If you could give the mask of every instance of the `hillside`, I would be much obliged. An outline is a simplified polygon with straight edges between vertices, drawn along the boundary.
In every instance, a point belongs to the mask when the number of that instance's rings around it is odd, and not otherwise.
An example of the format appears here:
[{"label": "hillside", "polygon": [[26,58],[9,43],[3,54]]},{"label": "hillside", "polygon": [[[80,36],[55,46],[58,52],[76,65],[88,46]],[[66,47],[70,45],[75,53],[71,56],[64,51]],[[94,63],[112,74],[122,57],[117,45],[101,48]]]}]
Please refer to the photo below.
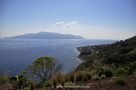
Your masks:
[{"label": "hillside", "polygon": [[41,32],[37,33],[31,33],[17,36],[15,36],[10,38],[23,39],[83,39],[83,37],[74,35],[67,34],[63,34],[48,32]]},{"label": "hillside", "polygon": [[108,64],[112,65],[110,64],[117,66],[122,66],[132,62],[135,62],[136,60],[136,36],[133,37],[128,39],[127,39],[123,41],[119,41],[115,43],[111,44],[101,45],[90,46],[78,47],[78,49],[80,52],[79,58],[81,58],[84,62],[85,60],[85,62],[81,64],[78,68],[89,68],[91,69],[94,65],[95,64],[101,64],[101,65],[103,64],[110,65]]},{"label": "hillside", "polygon": [[[90,46],[79,47],[77,48],[80,52],[80,55],[78,56],[83,62],[76,70],[76,72],[80,71],[89,72],[91,75],[92,79],[87,79],[87,82],[83,84],[90,86],[91,90],[110,90],[108,89],[115,90],[134,90],[136,87],[135,81],[136,79],[136,36],[135,36],[133,37],[132,37],[123,41],[119,41],[115,43],[111,44],[100,45]],[[86,78],[84,75],[83,78],[85,77]],[[82,81],[81,83],[83,83]]]}]

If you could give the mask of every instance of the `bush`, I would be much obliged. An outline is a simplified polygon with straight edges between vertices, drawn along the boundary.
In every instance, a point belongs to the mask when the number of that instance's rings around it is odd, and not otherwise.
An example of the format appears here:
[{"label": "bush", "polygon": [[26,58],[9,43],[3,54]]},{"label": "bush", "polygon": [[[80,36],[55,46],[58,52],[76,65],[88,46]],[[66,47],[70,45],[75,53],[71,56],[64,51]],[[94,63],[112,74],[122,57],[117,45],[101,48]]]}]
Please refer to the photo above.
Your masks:
[{"label": "bush", "polygon": [[36,87],[33,81],[29,81],[30,85],[30,90],[35,90]]},{"label": "bush", "polygon": [[75,86],[75,83],[71,82],[67,82],[63,85],[66,86]]},{"label": "bush", "polygon": [[100,76],[101,79],[105,79],[106,78],[106,74],[105,76],[104,74]]},{"label": "bush", "polygon": [[105,73],[104,72],[104,71],[103,67],[97,66],[96,68],[95,75],[98,74],[96,75],[100,76]]},{"label": "bush", "polygon": [[134,63],[130,63],[128,66],[128,74],[131,74],[135,72],[136,68],[136,62],[132,62]]},{"label": "bush", "polygon": [[92,78],[91,73],[86,71],[78,71],[74,73],[74,78],[76,82],[80,82],[81,80],[81,82],[86,81]]},{"label": "bush", "polygon": [[74,73],[74,77],[76,82],[79,82],[83,80],[83,75],[81,71],[78,71]]},{"label": "bush", "polygon": [[30,80],[29,80],[22,75],[17,76],[19,75],[15,76],[17,77],[12,77],[11,76],[10,81],[12,85],[12,88],[16,90],[17,89],[21,89],[33,87],[34,86],[30,86],[32,85],[32,81],[30,84]]},{"label": "bush", "polygon": [[64,85],[65,80],[64,76],[60,73],[57,73],[52,79],[54,85],[58,85],[56,84],[58,83],[62,85]]},{"label": "bush", "polygon": [[115,83],[119,85],[125,85],[125,79],[123,77],[119,76],[117,77],[115,77]]},{"label": "bush", "polygon": [[52,87],[52,81],[49,80],[47,81],[42,85],[45,87]]},{"label": "bush", "polygon": [[107,67],[98,67],[96,70],[96,74],[98,74],[98,76],[105,75],[106,77],[110,77],[113,76],[113,72],[112,69],[106,66]]},{"label": "bush", "polygon": [[127,70],[125,68],[121,67],[117,68],[117,70],[115,72],[116,76],[122,76],[127,74]]},{"label": "bush", "polygon": [[110,68],[106,68],[105,70],[104,68],[104,73],[106,77],[109,77],[113,76],[113,72]]},{"label": "bush", "polygon": [[0,76],[0,84],[4,84],[9,82],[9,78],[4,76]]},{"label": "bush", "polygon": [[88,81],[88,80],[92,79],[92,76],[90,72],[85,71],[83,72],[82,73],[82,77],[84,81]]},{"label": "bush", "polygon": [[100,77],[97,75],[96,75],[91,78],[94,80],[100,80]]},{"label": "bush", "polygon": [[74,82],[74,72],[72,72],[68,74],[65,76],[65,82]]}]

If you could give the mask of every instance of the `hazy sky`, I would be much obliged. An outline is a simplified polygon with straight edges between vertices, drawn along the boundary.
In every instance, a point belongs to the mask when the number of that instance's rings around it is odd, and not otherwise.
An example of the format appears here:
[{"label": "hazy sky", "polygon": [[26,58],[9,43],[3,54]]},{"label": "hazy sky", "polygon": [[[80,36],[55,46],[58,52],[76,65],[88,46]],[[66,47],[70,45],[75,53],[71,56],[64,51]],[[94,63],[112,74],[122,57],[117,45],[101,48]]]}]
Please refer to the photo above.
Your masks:
[{"label": "hazy sky", "polygon": [[80,35],[86,38],[94,39],[125,39],[134,35],[136,35],[136,0],[0,0],[0,37],[6,37],[28,33],[34,33],[43,31],[48,32],[56,32],[60,33],[71,34]]}]

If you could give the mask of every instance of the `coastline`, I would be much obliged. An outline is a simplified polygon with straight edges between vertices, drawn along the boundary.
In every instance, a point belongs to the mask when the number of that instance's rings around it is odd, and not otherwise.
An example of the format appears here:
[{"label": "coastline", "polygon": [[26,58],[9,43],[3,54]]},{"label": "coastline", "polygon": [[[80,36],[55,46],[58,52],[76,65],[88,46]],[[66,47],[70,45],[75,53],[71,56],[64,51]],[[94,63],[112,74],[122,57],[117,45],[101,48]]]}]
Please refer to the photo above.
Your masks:
[{"label": "coastline", "polygon": [[74,51],[76,55],[75,55],[78,61],[80,61],[82,64],[82,60],[77,56],[79,56],[81,52],[76,48],[74,48]]},{"label": "coastline", "polygon": [[[80,52],[78,56],[77,56],[82,62],[86,62],[88,57],[90,57],[92,54],[92,48],[91,47],[93,46],[80,46],[82,47],[77,47],[78,52]],[[87,58],[86,59],[86,57],[87,57]]]}]

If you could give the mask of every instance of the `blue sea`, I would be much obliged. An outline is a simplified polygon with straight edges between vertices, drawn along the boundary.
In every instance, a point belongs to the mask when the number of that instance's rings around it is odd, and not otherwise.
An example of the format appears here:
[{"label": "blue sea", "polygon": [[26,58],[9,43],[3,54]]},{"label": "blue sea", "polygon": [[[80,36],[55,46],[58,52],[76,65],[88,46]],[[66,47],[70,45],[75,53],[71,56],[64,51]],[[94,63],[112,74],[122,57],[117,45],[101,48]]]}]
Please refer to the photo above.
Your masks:
[{"label": "blue sea", "polygon": [[110,40],[100,40],[82,39],[0,39],[0,74],[7,72],[12,75],[15,75],[20,73],[30,65],[33,61],[42,56],[51,56],[59,60],[59,61],[63,66],[62,72],[68,72],[74,70],[79,65],[83,62],[76,57],[80,54],[79,53],[76,48],[80,46],[93,45],[107,44],[115,42],[116,41]]}]

